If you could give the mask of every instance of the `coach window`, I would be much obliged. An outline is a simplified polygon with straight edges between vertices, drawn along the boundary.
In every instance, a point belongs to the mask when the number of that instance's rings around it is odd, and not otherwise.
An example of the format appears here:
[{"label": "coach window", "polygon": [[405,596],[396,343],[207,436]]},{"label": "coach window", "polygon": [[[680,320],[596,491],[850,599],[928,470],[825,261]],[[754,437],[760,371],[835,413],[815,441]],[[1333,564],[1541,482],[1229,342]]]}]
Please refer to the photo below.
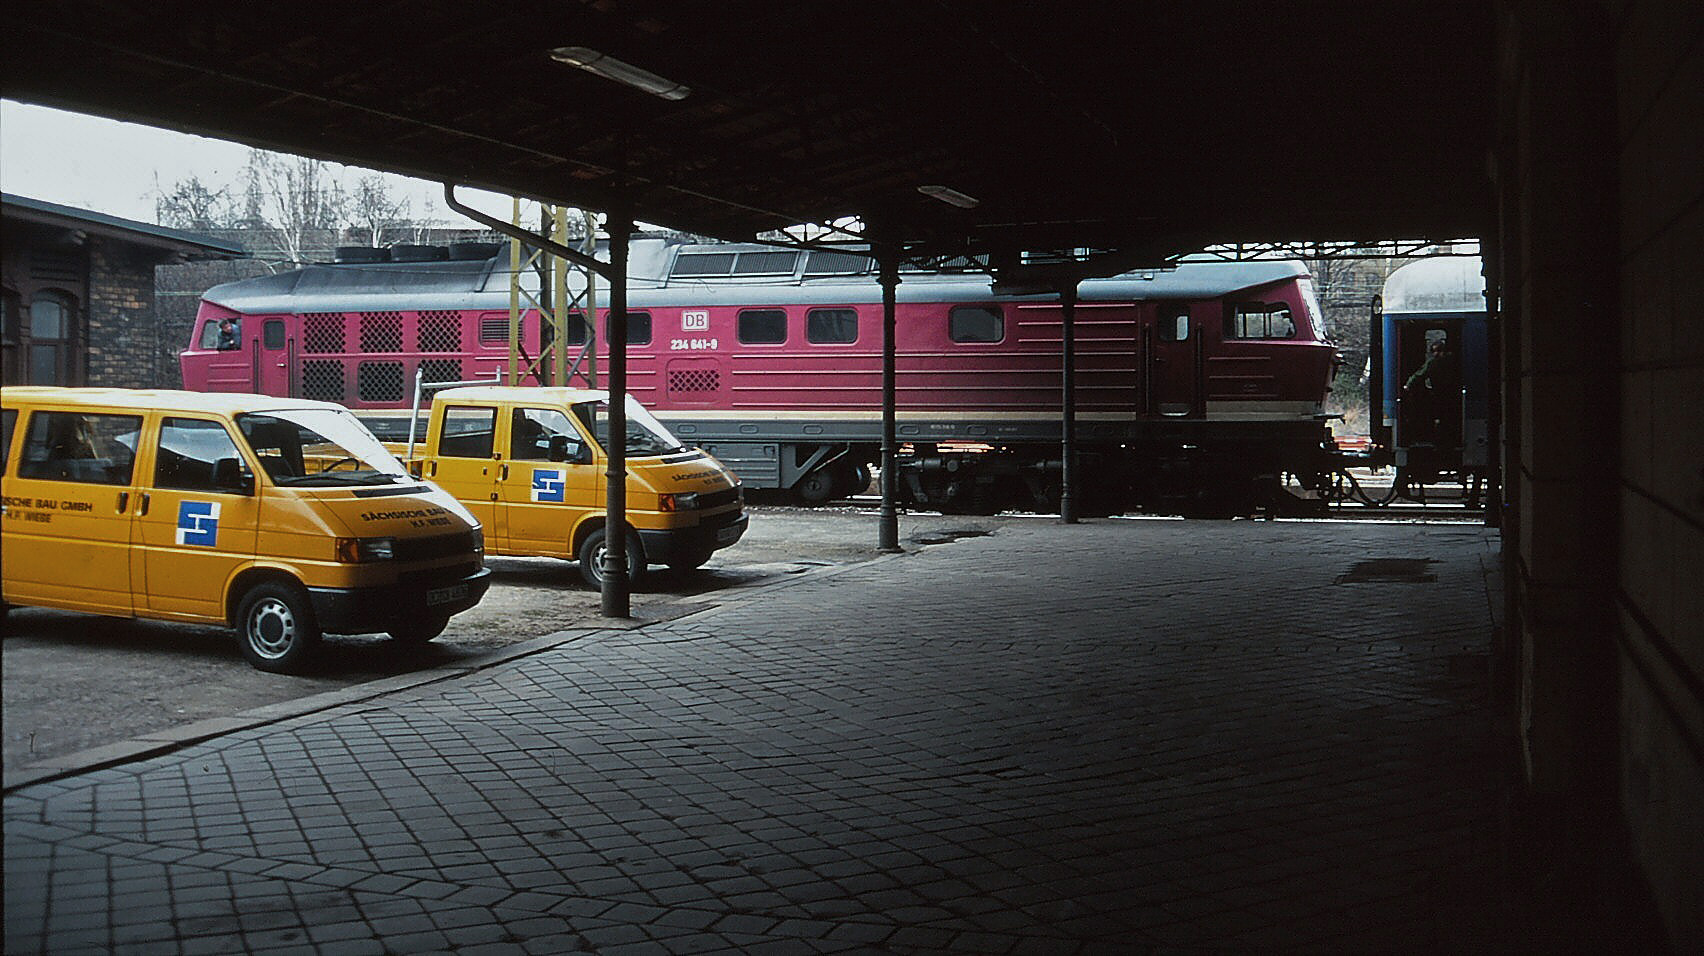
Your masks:
[{"label": "coach window", "polygon": [[1166,342],[1180,342],[1188,340],[1190,328],[1188,306],[1165,306],[1160,309],[1160,316],[1157,328],[1160,340]]},{"label": "coach window", "polygon": [[492,459],[494,427],[496,410],[492,408],[449,406],[444,411],[439,443],[439,452],[441,456],[474,459]]},{"label": "coach window", "polygon": [[741,344],[781,344],[787,341],[786,311],[776,309],[742,310],[738,315],[737,326],[737,338]]},{"label": "coach window", "polygon": [[856,342],[858,337],[858,315],[854,309],[812,309],[807,314],[807,341],[813,344],[848,344]]},{"label": "coach window", "polygon": [[952,341],[958,343],[996,343],[1002,341],[1004,337],[1002,312],[995,306],[958,306],[951,310],[949,320],[949,334]]},{"label": "coach window", "polygon": [[143,419],[137,416],[49,412],[34,412],[29,419],[18,471],[19,478],[75,481],[105,484],[125,485],[131,482],[135,448]]},{"label": "coach window", "polygon": [[162,421],[154,482],[157,487],[178,490],[220,492],[231,492],[230,484],[220,484],[221,470],[233,477],[242,472],[241,457],[234,442],[221,424],[214,421],[179,418],[168,418]]},{"label": "coach window", "polygon": [[1296,329],[1290,307],[1284,304],[1250,303],[1237,303],[1226,337],[1234,339],[1287,339],[1296,337]]}]

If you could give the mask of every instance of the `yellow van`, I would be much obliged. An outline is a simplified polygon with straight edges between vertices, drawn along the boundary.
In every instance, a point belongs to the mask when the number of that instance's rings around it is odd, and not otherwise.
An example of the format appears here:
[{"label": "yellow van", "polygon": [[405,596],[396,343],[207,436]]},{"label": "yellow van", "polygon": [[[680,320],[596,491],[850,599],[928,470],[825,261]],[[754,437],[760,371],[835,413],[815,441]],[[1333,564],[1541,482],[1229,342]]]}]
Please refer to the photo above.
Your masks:
[{"label": "yellow van", "polygon": [[296,672],[310,659],[322,633],[387,632],[402,644],[423,642],[439,635],[452,615],[478,604],[490,583],[483,562],[483,529],[470,513],[446,493],[416,479],[346,409],[330,403],[238,394],[27,386],[0,388],[0,491],[2,495],[0,603],[126,616],[233,625],[249,663],[266,671]]},{"label": "yellow van", "polygon": [[[608,460],[602,445],[608,436],[608,394],[602,390],[481,385],[446,388],[434,394],[424,443],[406,449],[398,442],[388,446],[405,456],[414,472],[436,483],[464,504],[489,530],[487,548],[494,555],[547,556],[578,560],[582,577],[591,587],[601,587]],[[629,581],[639,583],[650,563],[687,571],[699,567],[717,550],[738,542],[748,526],[740,483],[719,461],[699,449],[685,447],[630,395],[625,399]],[[381,434],[419,434],[413,422],[372,422]]]}]

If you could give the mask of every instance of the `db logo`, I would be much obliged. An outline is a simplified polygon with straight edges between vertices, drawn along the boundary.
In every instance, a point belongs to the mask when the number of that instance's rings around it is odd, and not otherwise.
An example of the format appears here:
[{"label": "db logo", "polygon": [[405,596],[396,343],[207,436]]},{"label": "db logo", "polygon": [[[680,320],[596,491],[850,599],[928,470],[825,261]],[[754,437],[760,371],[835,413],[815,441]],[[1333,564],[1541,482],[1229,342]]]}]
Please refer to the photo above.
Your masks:
[{"label": "db logo", "polygon": [[709,327],[709,311],[697,310],[684,310],[681,315],[681,328],[683,332],[700,331],[707,331]]}]

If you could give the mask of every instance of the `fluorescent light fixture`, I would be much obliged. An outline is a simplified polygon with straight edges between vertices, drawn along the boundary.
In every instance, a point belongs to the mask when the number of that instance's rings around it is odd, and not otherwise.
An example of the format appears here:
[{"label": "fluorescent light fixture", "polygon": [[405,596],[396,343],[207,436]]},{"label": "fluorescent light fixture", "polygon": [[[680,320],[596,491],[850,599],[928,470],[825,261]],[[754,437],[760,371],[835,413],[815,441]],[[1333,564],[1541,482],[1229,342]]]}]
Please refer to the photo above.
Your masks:
[{"label": "fluorescent light fixture", "polygon": [[585,47],[570,46],[551,49],[550,56],[555,60],[664,99],[674,101],[684,99],[691,91],[689,87],[663,78],[608,55]]},{"label": "fluorescent light fixture", "polygon": [[979,205],[979,200],[956,190],[940,185],[922,185],[917,187],[917,191],[927,196],[961,208],[973,208]]}]

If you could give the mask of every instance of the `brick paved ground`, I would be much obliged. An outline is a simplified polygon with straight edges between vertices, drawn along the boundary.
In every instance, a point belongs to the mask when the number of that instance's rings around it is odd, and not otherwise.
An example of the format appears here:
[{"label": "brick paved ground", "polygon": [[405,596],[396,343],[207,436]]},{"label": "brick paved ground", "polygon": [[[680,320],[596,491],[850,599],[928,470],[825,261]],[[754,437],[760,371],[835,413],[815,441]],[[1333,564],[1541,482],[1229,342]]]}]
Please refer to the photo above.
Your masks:
[{"label": "brick paved ground", "polygon": [[1486,691],[1493,536],[1467,526],[1106,521],[1071,528],[1018,521],[995,535],[791,580],[690,617],[633,630],[588,631],[561,647],[468,676],[220,738],[160,757],[23,788],[5,798],[5,952],[634,953],[843,951],[1009,953],[1279,949],[1348,952],[1500,948],[1508,929],[1496,851],[1498,790]]}]

